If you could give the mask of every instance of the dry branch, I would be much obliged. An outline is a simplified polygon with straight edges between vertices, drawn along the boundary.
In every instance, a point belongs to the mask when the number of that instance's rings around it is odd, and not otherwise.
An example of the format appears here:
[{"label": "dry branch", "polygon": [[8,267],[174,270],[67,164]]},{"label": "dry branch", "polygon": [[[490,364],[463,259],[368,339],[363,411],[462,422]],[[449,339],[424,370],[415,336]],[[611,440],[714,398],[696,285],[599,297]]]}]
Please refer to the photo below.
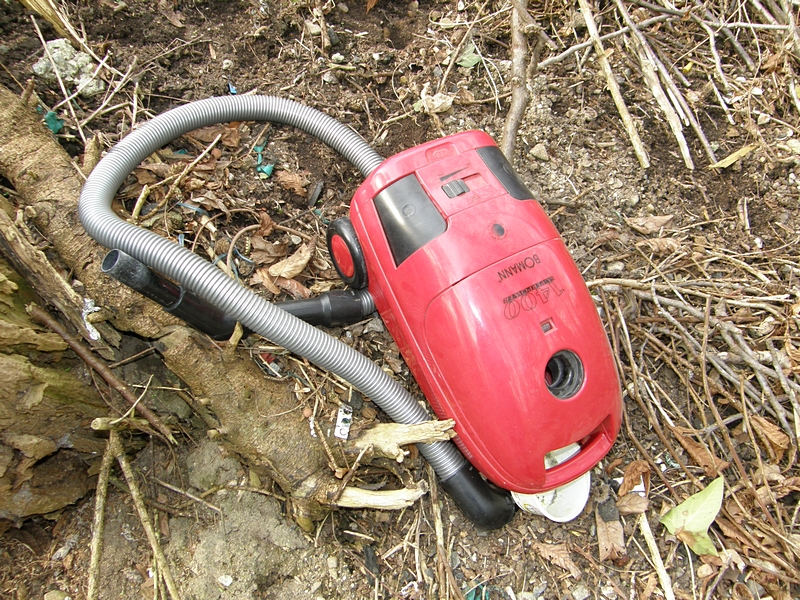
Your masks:
[{"label": "dry branch", "polygon": [[93,369],[116,391],[132,406],[157,430],[170,442],[176,443],[172,433],[155,413],[137,399],[125,384],[116,377],[106,365],[79,342],[73,339],[66,330],[45,311],[41,308],[33,304],[28,307],[28,311],[32,318],[38,322],[48,327],[63,338],[74,352],[78,355]]},{"label": "dry branch", "polygon": [[501,149],[508,160],[513,164],[517,133],[521,124],[529,101],[528,84],[528,58],[529,52],[528,43],[523,25],[525,21],[523,13],[527,16],[527,0],[518,0],[513,7],[511,17],[511,36],[512,40],[511,55],[511,83],[512,93],[510,106],[505,121],[501,145]]},{"label": "dry branch", "polygon": [[636,127],[625,103],[602,44],[592,12],[587,0],[580,0],[580,7],[595,48],[596,55],[605,75],[608,87],[619,113],[638,160],[642,168],[648,168],[650,164],[649,158],[640,138]]}]

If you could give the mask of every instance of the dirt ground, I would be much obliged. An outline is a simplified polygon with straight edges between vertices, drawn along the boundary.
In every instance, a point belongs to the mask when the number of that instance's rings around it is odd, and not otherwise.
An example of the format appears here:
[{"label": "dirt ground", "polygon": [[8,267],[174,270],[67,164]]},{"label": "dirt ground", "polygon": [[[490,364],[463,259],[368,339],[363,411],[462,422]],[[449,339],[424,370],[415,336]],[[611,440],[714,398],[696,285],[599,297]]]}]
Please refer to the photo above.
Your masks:
[{"label": "dirt ground", "polygon": [[[188,101],[224,94],[258,92],[297,99],[349,124],[386,156],[439,136],[479,128],[501,139],[510,89],[509,5],[501,3],[379,1],[369,12],[359,0],[318,5],[328,27],[331,48],[323,48],[311,5],[265,0],[69,1],[69,13],[97,54],[131,78],[103,108],[113,108],[85,125],[84,135],[102,134],[107,148],[149,116]],[[621,42],[610,41],[612,63],[652,164],[644,170],[636,159],[595,55],[590,51],[542,66],[529,83],[532,96],[518,135],[514,167],[551,216],[587,281],[615,277],[641,281],[674,265],[661,254],[641,252],[643,235],[629,220],[671,214],[666,236],[687,248],[716,248],[737,256],[787,257],[772,284],[774,294],[797,295],[797,245],[800,223],[797,147],[792,146],[799,116],[784,93],[769,100],[773,119],[755,121],[770,87],[759,80],[749,117],[722,111],[705,79],[714,66],[688,68],[678,40],[667,49],[694,85],[694,109],[718,159],[752,143],[758,146],[728,169],[713,169],[697,138],[686,133],[697,169],[686,169],[672,135]],[[430,495],[403,512],[337,510],[309,536],[291,521],[281,500],[267,495],[221,489],[196,502],[157,483],[156,478],[195,494],[248,479],[248,469],[205,436],[203,424],[166,391],[163,409],[175,415],[187,435],[175,455],[152,441],[140,440],[136,463],[147,480],[147,495],[172,508],[159,514],[161,540],[185,598],[443,598],[436,572],[436,544]],[[799,588],[760,577],[714,565],[711,577],[701,562],[658,523],[659,509],[674,504],[663,482],[681,489],[689,484],[626,383],[628,421],[610,455],[595,469],[589,506],[577,520],[562,525],[520,511],[501,531],[477,531],[441,492],[446,550],[455,582],[464,598],[626,598],[664,597],[654,575],[651,554],[637,530],[637,515],[621,516],[628,561],[598,560],[597,508],[615,493],[624,467],[647,452],[661,468],[663,480],[653,475],[649,519],[677,597],[797,597]],[[325,224],[344,214],[361,177],[355,169],[317,140],[287,127],[240,124],[236,141],[221,147],[217,160],[236,160],[223,178],[211,171],[195,203],[212,212],[223,202],[269,211],[274,220],[308,233],[324,232]],[[88,499],[53,516],[32,519],[0,538],[0,596],[20,600],[59,590],[74,599],[85,597],[93,503]],[[100,598],[154,598],[150,550],[127,494],[111,491]],[[0,83],[21,93],[43,51],[28,13],[14,1],[0,3]],[[560,50],[544,46],[542,62],[587,36],[576,3],[546,2],[530,11]],[[413,388],[413,380],[378,322],[332,333],[351,340]],[[466,22],[482,61],[470,67],[448,65],[446,59],[465,31]],[[151,357],[126,373],[130,383],[142,383],[154,372],[164,388],[180,384]],[[433,94],[446,73],[445,91],[456,101],[449,110],[432,114],[415,111],[414,102]],[[746,79],[750,95],[756,85],[730,48],[718,41],[728,77]],[[780,502],[788,512],[787,543],[798,545],[797,491],[790,489]],[[652,373],[676,403],[686,392],[679,378],[666,368]],[[35,89],[46,106],[56,106],[64,97],[57,83],[35,77]],[[267,139],[262,158],[291,179],[258,178],[253,148]],[[59,140],[76,158],[84,151],[78,131],[67,126]],[[78,119],[84,119],[101,105],[103,95],[76,100]],[[141,178],[121,194],[129,211],[144,182]],[[759,458],[736,440],[749,473],[757,470]],[[305,285],[332,281],[321,266]],[[172,147],[192,155],[202,150],[183,140]],[[798,467],[782,462],[782,478],[796,477]],[[697,427],[706,426],[710,413],[688,417]],[[46,40],[58,37],[51,27],[37,19]],[[321,182],[320,198],[310,206],[307,194]],[[250,222],[233,220],[227,226],[232,234]],[[420,460],[413,469],[419,479],[428,476]],[[695,465],[693,472],[707,483],[709,474]],[[630,292],[627,310],[639,303]]]}]

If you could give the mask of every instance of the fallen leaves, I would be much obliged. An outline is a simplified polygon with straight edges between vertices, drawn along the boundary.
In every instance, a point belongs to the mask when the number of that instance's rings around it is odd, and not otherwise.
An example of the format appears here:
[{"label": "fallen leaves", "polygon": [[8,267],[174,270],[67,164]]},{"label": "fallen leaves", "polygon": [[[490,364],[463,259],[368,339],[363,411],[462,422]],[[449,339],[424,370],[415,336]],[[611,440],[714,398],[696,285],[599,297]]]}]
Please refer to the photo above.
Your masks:
[{"label": "fallen leaves", "polygon": [[724,481],[723,477],[718,477],[704,489],[688,498],[682,503],[668,511],[661,519],[661,523],[674,535],[689,546],[695,554],[701,555],[709,554],[717,557],[717,551],[712,540],[708,535],[708,528],[714,521],[721,508],[724,489]]},{"label": "fallen leaves", "polygon": [[260,235],[256,235],[251,238],[252,250],[249,258],[258,265],[268,265],[272,264],[286,256],[288,252],[288,242],[270,242]]},{"label": "fallen leaves", "polygon": [[767,419],[758,415],[751,415],[750,420],[754,430],[775,461],[776,463],[781,461],[785,453],[790,447],[790,437],[784,433],[782,429]]},{"label": "fallen leaves", "polygon": [[652,238],[635,243],[637,247],[645,249],[659,256],[666,256],[675,252],[680,248],[680,244],[679,240],[671,238]]},{"label": "fallen leaves", "polygon": [[301,196],[306,196],[307,194],[306,186],[308,186],[310,182],[309,175],[307,172],[293,172],[281,170],[274,173],[273,178],[285,189]]},{"label": "fallen leaves", "polygon": [[710,450],[704,445],[693,440],[686,435],[690,430],[673,426],[672,430],[677,440],[690,456],[694,462],[704,470],[705,474],[711,477],[717,477],[719,473],[729,467],[730,463],[719,458],[712,454]]},{"label": "fallen leaves", "polygon": [[627,224],[638,233],[645,235],[651,235],[660,231],[673,220],[674,215],[670,214],[671,215],[649,216],[645,217],[627,218],[625,219]]},{"label": "fallen leaves", "polygon": [[271,266],[268,271],[272,277],[283,277],[287,279],[292,279],[301,273],[312,257],[315,246],[315,238],[309,242],[301,244],[297,251],[292,255],[285,259]]},{"label": "fallen leaves", "polygon": [[628,560],[623,528],[619,518],[619,513],[612,498],[598,505],[595,510],[595,515],[598,544],[598,558],[601,562],[610,560],[619,566],[625,564]]},{"label": "fallen leaves", "polygon": [[551,544],[540,542],[532,543],[532,548],[545,560],[550,562],[569,572],[572,577],[576,579],[580,578],[581,574],[580,570],[571,558],[569,550],[565,544]]},{"label": "fallen leaves", "polygon": [[241,136],[238,127],[232,127],[225,124],[221,124],[194,130],[185,135],[186,137],[206,144],[213,142],[219,135],[220,141],[224,146],[231,148],[238,148],[241,141]]}]

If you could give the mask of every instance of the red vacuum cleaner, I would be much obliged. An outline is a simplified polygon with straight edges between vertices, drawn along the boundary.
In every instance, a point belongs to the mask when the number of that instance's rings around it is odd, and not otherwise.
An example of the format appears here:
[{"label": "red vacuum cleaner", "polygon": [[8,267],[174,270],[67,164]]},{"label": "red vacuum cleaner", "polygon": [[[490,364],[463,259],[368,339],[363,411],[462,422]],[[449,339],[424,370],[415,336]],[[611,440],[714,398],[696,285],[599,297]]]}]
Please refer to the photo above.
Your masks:
[{"label": "red vacuum cleaner", "polygon": [[[356,322],[377,309],[438,418],[455,420],[456,443],[469,463],[447,442],[418,445],[448,492],[467,517],[483,528],[502,527],[515,513],[509,494],[525,509],[550,489],[565,495],[579,478],[583,495],[588,494],[588,473],[612,447],[620,426],[622,405],[619,381],[604,328],[579,271],[553,225],[487,133],[469,131],[420,145],[385,160],[353,131],[323,113],[288,100],[266,96],[237,96],[200,100],[165,112],[123,138],[96,167],[84,186],[79,207],[81,222],[94,239],[112,250],[103,262],[103,270],[217,339],[228,338],[236,322],[341,376],[374,400],[393,420],[416,424],[430,417],[411,394],[365,357],[309,324],[332,325]],[[274,121],[298,127],[324,140],[367,176],[351,202],[350,217],[332,222],[327,241],[337,271],[349,287],[307,300],[271,304],[180,245],[121,220],[111,207],[113,197],[130,172],[147,156],[182,133],[205,125],[234,120]]]},{"label": "red vacuum cleaner", "polygon": [[[555,227],[511,167],[490,136],[480,131],[468,131],[419,145],[387,159],[360,186],[351,202],[350,217],[333,222],[328,233],[328,244],[337,272],[350,287],[369,290],[379,313],[438,418],[455,420],[456,444],[475,467],[500,488],[531,495],[563,486],[593,468],[611,448],[620,427],[622,402],[618,377],[604,328],[583,279]],[[546,455],[576,443],[581,447],[570,459],[547,469]]]}]

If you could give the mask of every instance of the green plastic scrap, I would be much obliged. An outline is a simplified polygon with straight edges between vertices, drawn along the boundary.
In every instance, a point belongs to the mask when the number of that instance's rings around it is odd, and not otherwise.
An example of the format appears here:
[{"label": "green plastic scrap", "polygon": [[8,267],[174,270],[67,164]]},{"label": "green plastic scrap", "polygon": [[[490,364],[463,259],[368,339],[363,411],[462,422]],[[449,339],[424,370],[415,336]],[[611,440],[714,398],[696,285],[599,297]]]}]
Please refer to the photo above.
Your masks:
[{"label": "green plastic scrap", "polygon": [[257,174],[263,179],[269,178],[273,171],[274,167],[274,163],[263,164],[264,160],[262,155],[266,145],[266,139],[263,144],[254,146],[253,150],[257,156],[256,168],[255,169]]},{"label": "green plastic scrap", "polygon": [[64,120],[60,119],[55,111],[48,111],[44,116],[44,121],[47,126],[53,134],[58,134],[63,128],[64,124]]}]

